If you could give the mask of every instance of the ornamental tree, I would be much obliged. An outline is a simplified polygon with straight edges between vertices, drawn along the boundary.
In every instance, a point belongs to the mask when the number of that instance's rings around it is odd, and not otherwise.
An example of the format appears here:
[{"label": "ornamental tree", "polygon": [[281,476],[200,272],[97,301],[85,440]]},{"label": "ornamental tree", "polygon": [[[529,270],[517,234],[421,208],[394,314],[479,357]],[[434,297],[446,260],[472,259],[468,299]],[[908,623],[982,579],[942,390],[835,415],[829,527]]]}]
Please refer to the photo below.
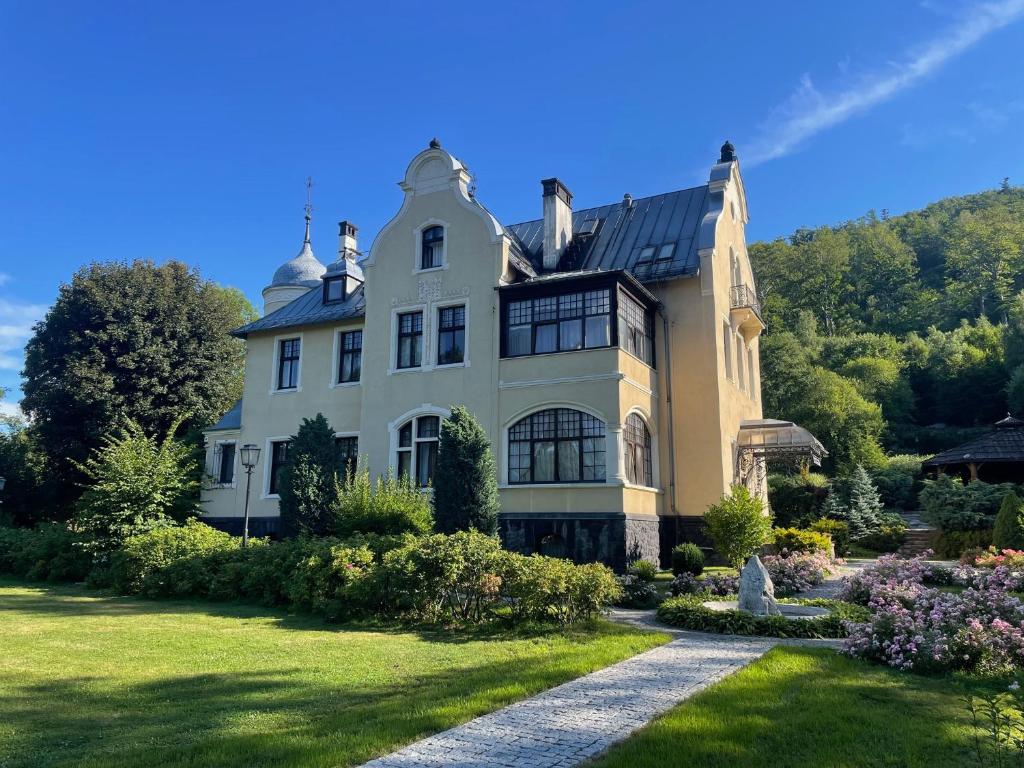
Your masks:
[{"label": "ornamental tree", "polygon": [[333,511],[339,499],[339,473],[342,462],[341,452],[335,441],[334,431],[324,416],[319,413],[314,419],[303,419],[296,435],[292,437],[288,452],[288,460],[281,472],[279,483],[280,526],[283,535],[292,536],[302,533],[321,536],[328,534],[331,528]]},{"label": "ornamental tree", "polygon": [[437,463],[434,476],[434,503],[436,528],[443,533],[453,533],[457,531],[474,529],[490,535],[497,533],[497,516],[499,509],[495,464],[488,436],[470,411],[462,406],[455,406],[441,425]]},{"label": "ornamental tree", "polygon": [[733,566],[740,568],[746,560],[770,539],[772,530],[771,517],[765,512],[762,500],[751,495],[749,489],[742,485],[734,485],[729,495],[725,496],[716,504],[709,507],[705,514],[705,522],[716,550]]}]

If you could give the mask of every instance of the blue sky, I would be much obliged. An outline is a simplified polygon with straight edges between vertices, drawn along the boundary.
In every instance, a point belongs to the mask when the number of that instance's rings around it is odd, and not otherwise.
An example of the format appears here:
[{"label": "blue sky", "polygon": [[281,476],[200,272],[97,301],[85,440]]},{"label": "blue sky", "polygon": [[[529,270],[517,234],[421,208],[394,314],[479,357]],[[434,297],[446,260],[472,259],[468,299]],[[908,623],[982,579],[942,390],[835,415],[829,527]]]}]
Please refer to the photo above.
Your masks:
[{"label": "blue sky", "polygon": [[995,187],[1004,176],[1024,183],[1024,0],[985,2],[731,3],[409,3],[115,2],[0,1],[0,385],[16,390],[28,330],[79,266],[94,259],[182,259],[216,281],[241,287],[255,303],[274,268],[299,250],[306,176],[314,177],[314,249],[325,262],[336,251],[336,221],[346,217],[359,225],[363,248],[400,205],[399,181],[409,160],[433,135],[468,164],[478,180],[478,197],[507,223],[540,216],[540,178],[562,177],[582,207],[700,184],[725,137],[737,146],[749,196],[751,241],[787,234],[798,226],[839,222],[873,209],[909,210],[944,196]]}]

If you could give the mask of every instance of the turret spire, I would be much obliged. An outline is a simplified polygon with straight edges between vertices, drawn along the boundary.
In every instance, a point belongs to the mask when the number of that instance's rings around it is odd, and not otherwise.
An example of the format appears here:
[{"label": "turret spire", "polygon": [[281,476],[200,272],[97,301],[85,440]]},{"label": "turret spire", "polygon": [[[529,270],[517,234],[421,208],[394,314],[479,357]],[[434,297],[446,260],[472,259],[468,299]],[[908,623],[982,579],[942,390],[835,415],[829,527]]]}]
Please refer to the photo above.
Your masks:
[{"label": "turret spire", "polygon": [[306,203],[304,207],[305,213],[305,229],[304,244],[310,244],[310,232],[311,214],[313,209],[311,203],[311,196],[313,184],[311,177],[307,177],[306,183],[307,197]]}]

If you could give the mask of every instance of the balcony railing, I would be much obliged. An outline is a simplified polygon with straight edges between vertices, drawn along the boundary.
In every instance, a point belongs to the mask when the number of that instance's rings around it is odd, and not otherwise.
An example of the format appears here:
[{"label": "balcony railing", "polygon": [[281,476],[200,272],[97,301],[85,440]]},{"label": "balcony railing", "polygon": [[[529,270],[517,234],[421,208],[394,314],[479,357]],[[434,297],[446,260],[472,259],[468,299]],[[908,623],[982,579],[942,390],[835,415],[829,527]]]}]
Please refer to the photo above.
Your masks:
[{"label": "balcony railing", "polygon": [[763,321],[760,304],[756,294],[753,289],[745,284],[739,284],[731,287],[730,292],[730,309],[742,309],[749,308]]}]

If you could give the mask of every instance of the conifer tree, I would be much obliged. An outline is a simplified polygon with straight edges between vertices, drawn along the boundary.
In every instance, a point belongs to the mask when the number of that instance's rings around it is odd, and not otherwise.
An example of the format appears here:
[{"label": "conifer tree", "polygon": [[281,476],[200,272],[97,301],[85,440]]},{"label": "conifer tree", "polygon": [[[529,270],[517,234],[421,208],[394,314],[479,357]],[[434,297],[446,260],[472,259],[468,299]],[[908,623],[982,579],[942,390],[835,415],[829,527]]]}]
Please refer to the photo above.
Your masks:
[{"label": "conifer tree", "polygon": [[851,539],[856,540],[877,531],[881,525],[883,510],[883,505],[878,490],[862,465],[857,464],[848,482],[848,492],[849,496],[848,509]]},{"label": "conifer tree", "polygon": [[283,468],[279,482],[281,531],[286,537],[303,533],[320,536],[328,534],[332,521],[332,512],[339,497],[339,476],[342,460],[341,453],[335,442],[334,431],[324,416],[319,413],[314,419],[304,419],[290,445],[287,462]]},{"label": "conifer tree", "polygon": [[495,464],[488,437],[473,415],[464,406],[454,406],[449,417],[442,422],[434,480],[434,501],[436,528],[443,533],[474,529],[493,536],[497,531],[497,517],[499,506]]},{"label": "conifer tree", "polygon": [[993,542],[997,550],[1012,549],[1018,550],[1024,549],[1024,504],[1015,492],[1011,491],[1004,497],[994,525]]}]

